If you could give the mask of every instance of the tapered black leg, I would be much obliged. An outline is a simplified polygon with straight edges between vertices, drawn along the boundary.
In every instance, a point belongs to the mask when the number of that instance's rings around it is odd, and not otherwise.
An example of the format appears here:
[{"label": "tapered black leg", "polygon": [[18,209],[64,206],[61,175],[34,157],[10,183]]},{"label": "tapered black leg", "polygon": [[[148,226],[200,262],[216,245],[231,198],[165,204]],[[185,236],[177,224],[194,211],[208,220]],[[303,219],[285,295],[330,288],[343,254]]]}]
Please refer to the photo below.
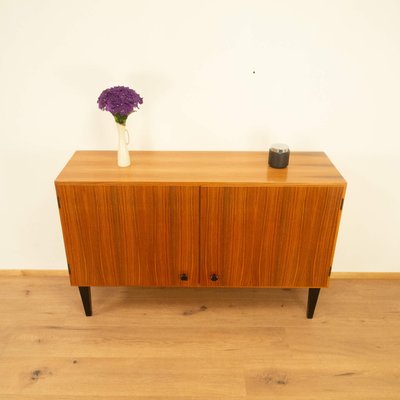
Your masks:
[{"label": "tapered black leg", "polygon": [[318,298],[320,292],[320,288],[309,288],[308,298],[307,311],[307,317],[308,319],[312,319],[313,317]]},{"label": "tapered black leg", "polygon": [[81,297],[85,312],[86,316],[92,316],[92,311],[91,294],[91,290],[90,286],[79,286],[79,289]]}]

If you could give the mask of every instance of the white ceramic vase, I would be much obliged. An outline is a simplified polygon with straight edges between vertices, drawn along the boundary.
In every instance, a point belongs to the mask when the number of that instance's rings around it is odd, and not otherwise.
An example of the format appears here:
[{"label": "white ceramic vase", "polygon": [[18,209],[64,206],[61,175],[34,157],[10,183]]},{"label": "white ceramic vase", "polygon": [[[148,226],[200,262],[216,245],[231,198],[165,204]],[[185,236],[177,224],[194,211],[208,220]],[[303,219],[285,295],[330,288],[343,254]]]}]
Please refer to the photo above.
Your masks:
[{"label": "white ceramic vase", "polygon": [[118,166],[121,167],[127,167],[131,165],[131,162],[128,148],[129,140],[129,133],[125,125],[117,123],[118,139]]}]

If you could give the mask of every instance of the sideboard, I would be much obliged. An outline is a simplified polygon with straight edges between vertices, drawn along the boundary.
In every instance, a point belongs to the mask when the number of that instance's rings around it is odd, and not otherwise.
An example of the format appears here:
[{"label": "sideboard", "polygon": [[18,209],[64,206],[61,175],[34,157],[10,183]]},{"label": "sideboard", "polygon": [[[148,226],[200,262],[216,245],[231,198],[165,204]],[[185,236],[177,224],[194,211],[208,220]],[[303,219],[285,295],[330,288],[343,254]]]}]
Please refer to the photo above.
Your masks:
[{"label": "sideboard", "polygon": [[132,165],[126,168],[117,168],[115,151],[76,151],[55,181],[56,191],[71,285],[78,286],[87,317],[92,315],[91,286],[191,287],[284,288],[308,288],[307,318],[313,317],[320,289],[328,286],[346,187],[346,182],[328,158],[323,152],[291,152],[289,166],[284,169],[274,169],[268,166],[268,152],[139,151],[130,153]]}]

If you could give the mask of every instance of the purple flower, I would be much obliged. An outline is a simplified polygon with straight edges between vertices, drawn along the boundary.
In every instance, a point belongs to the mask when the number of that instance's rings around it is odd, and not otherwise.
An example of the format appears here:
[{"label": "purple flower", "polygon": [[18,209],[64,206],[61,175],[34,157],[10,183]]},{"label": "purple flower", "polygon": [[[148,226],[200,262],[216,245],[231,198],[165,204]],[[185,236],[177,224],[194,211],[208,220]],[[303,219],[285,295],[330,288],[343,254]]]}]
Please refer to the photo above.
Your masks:
[{"label": "purple flower", "polygon": [[137,93],[133,90],[127,87],[121,86],[117,86],[115,87],[109,88],[103,91],[100,95],[97,102],[100,109],[111,112],[115,119],[117,123],[125,125],[128,115],[135,111],[138,106],[143,103],[143,98]]}]

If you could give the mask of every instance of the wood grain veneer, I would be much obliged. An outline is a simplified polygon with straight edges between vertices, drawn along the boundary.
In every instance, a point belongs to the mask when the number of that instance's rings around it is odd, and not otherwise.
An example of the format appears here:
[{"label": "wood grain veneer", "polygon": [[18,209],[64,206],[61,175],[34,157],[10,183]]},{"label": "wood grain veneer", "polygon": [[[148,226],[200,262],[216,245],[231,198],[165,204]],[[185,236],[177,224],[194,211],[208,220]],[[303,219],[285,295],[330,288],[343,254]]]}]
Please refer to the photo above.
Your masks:
[{"label": "wood grain veneer", "polygon": [[[289,168],[275,169],[268,167],[268,152],[163,152],[149,151],[131,152],[132,166],[125,168],[117,168],[115,151],[77,151],[57,178],[55,183],[60,206],[60,212],[71,283],[80,286],[117,286],[121,285],[154,286],[301,287],[327,287],[333,256],[346,182],[323,152],[291,152]],[[209,280],[212,274],[218,275],[218,281]],[[187,274],[187,280],[180,280],[180,274]]]},{"label": "wood grain veneer", "polygon": [[[340,187],[253,187],[246,188],[219,187],[201,187],[201,210],[200,281],[203,286],[232,286],[241,287],[245,286],[302,287],[326,287],[331,266],[342,198],[344,189]],[[213,282],[208,278],[214,273],[218,275],[218,281]]]},{"label": "wood grain veneer", "polygon": [[110,151],[77,151],[57,178],[56,183],[70,184],[101,183],[138,184],[181,185],[220,184],[236,186],[263,185],[344,185],[345,181],[326,155],[321,152],[292,152],[290,156],[290,163],[288,168],[282,169],[273,169],[268,166],[268,152],[221,152],[147,151],[131,152],[132,166],[125,168],[119,168],[116,164],[116,152]]},{"label": "wood grain veneer", "polygon": [[[86,185],[58,185],[57,192],[60,202],[60,210],[66,253],[71,275],[71,284],[80,286],[125,285],[156,286],[185,286],[198,283],[198,221],[199,189],[195,187],[181,187]],[[180,273],[185,273],[189,276],[187,281],[178,280]]]},{"label": "wood grain veneer", "polygon": [[[340,280],[400,280],[400,272],[332,272],[330,279],[333,280],[337,279]],[[9,269],[5,270],[3,268],[0,272],[0,277],[68,277],[68,270],[64,269]]]}]

